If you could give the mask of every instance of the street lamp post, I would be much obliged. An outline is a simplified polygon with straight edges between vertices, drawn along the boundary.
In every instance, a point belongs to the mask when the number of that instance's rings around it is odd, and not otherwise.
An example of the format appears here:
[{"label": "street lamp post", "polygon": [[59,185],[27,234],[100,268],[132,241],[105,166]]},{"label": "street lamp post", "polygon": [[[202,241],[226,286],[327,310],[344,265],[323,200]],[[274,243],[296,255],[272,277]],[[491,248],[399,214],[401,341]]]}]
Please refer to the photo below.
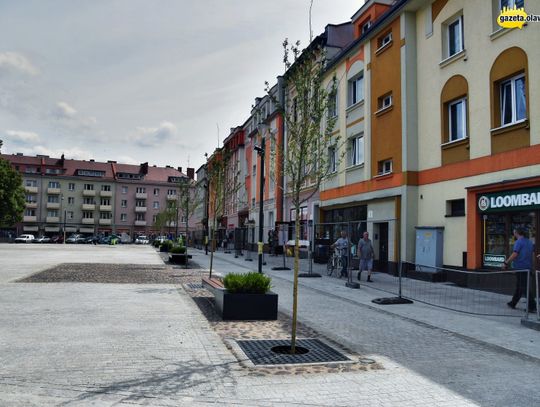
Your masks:
[{"label": "street lamp post", "polygon": [[206,164],[205,165],[205,216],[206,220],[205,235],[206,233],[205,240],[205,254],[208,255],[208,247],[210,231],[209,226],[209,189],[208,166],[208,155],[209,154],[205,153]]},{"label": "street lamp post", "polygon": [[262,274],[263,256],[263,234],[264,212],[263,204],[264,196],[264,175],[265,153],[265,141],[264,132],[268,126],[261,124],[257,127],[261,136],[261,142],[260,146],[255,146],[254,148],[257,152],[260,157],[260,180],[259,203],[259,230],[258,253],[258,272]]},{"label": "street lamp post", "polygon": [[64,197],[62,194],[61,198],[61,202],[63,211],[63,244],[67,243],[66,242],[66,210],[64,206]]}]

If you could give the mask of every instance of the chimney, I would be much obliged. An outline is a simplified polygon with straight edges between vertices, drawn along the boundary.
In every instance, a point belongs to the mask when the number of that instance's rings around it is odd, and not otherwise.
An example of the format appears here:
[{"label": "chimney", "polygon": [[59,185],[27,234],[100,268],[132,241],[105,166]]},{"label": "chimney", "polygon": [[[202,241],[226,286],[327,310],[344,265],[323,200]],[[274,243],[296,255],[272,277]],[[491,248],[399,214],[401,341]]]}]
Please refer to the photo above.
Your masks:
[{"label": "chimney", "polygon": [[192,179],[193,181],[195,177],[195,169],[193,168],[189,168],[188,166],[187,170],[187,174],[188,178]]},{"label": "chimney", "polygon": [[115,164],[118,162],[114,160],[109,160],[106,162],[113,164],[113,163]]},{"label": "chimney", "polygon": [[182,173],[182,167],[178,167],[177,170],[178,168],[178,172]]},{"label": "chimney", "polygon": [[148,174],[148,162],[147,162],[140,164],[140,173],[146,175]]},{"label": "chimney", "polygon": [[95,162],[95,160],[94,159],[90,159],[89,162]]}]

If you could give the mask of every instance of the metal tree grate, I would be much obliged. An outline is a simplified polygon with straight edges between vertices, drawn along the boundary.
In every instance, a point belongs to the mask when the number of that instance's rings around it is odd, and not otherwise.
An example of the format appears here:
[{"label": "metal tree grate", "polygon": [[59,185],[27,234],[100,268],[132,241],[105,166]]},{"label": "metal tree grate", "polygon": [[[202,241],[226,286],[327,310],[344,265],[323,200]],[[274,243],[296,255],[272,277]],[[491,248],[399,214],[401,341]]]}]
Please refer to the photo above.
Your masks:
[{"label": "metal tree grate", "polygon": [[203,287],[201,283],[187,283],[186,285],[191,289],[202,289]]},{"label": "metal tree grate", "polygon": [[240,347],[249,359],[256,365],[305,364],[334,362],[351,362],[349,358],[317,339],[298,339],[297,346],[309,349],[309,353],[291,355],[274,353],[271,349],[276,346],[290,346],[290,340],[241,340],[237,342]]}]

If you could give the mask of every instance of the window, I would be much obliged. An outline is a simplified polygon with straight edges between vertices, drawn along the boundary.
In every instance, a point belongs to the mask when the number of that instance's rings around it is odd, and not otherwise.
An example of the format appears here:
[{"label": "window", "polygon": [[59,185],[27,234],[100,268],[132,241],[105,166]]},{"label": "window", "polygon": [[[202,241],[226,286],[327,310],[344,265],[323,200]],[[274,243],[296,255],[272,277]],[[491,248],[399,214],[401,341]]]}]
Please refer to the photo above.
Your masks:
[{"label": "window", "polygon": [[153,223],[155,224],[157,220],[157,215],[153,215],[152,220]]},{"label": "window", "polygon": [[94,198],[90,197],[86,197],[83,199],[83,203],[89,205],[95,205],[95,203]]},{"label": "window", "polygon": [[154,201],[153,204],[153,209],[159,209],[160,205],[159,206],[159,201]]},{"label": "window", "polygon": [[390,159],[387,160],[379,161],[378,166],[378,175],[383,175],[388,174],[392,172],[392,160]]},{"label": "window", "polygon": [[354,78],[349,81],[349,106],[351,106],[363,100],[364,100],[364,88],[363,73],[358,76]]},{"label": "window", "polygon": [[110,199],[106,198],[101,198],[100,203],[101,204],[99,205],[110,206]]},{"label": "window", "polygon": [[255,176],[256,176],[256,164],[254,164],[252,170],[252,175]]},{"label": "window", "polygon": [[446,201],[446,217],[465,216],[465,199],[458,199],[454,200],[450,200]]},{"label": "window", "polygon": [[45,173],[48,174],[60,174],[62,173],[62,169],[58,168],[46,168]]},{"label": "window", "polygon": [[36,216],[36,210],[34,209],[25,209],[24,214],[24,216]]},{"label": "window", "polygon": [[122,186],[121,189],[121,193],[123,194],[127,194],[128,190],[128,187],[126,186]]},{"label": "window", "polygon": [[51,188],[60,189],[60,183],[56,181],[49,181],[48,186],[48,188]]},{"label": "window", "polygon": [[74,197],[68,197],[68,204],[73,205],[74,203]]},{"label": "window", "polygon": [[153,196],[158,196],[159,194],[159,188],[154,188],[153,194],[155,195]]},{"label": "window", "polygon": [[392,42],[392,33],[391,31],[386,34],[378,38],[378,47],[377,51],[378,51],[385,47]]},{"label": "window", "polygon": [[111,190],[111,186],[109,185],[101,185],[101,191],[105,191],[110,192]]},{"label": "window", "polygon": [[93,219],[94,217],[94,216],[93,212],[89,211],[83,211],[83,219]]},{"label": "window", "polygon": [[461,15],[456,19],[448,23],[447,27],[448,49],[448,53],[447,57],[450,57],[464,50],[463,31],[463,16]]},{"label": "window", "polygon": [[26,167],[25,169],[25,173],[31,173],[33,174],[37,172],[37,169],[34,167]]},{"label": "window", "polygon": [[337,153],[336,148],[337,147],[333,146],[328,149],[328,153],[329,173],[333,173],[337,171],[337,162],[336,157],[337,159]]},{"label": "window", "polygon": [[109,212],[100,212],[100,219],[110,219],[112,218],[112,214]]},{"label": "window", "polygon": [[34,195],[26,195],[26,202],[29,203],[36,203],[37,201],[36,196]]},{"label": "window", "polygon": [[170,189],[167,191],[167,195],[171,196],[175,196],[177,191],[174,189]]},{"label": "window", "polygon": [[36,180],[32,180],[29,179],[25,180],[25,186],[28,187],[37,187],[37,182]]},{"label": "window", "polygon": [[506,7],[509,8],[515,8],[513,7],[519,8],[523,8],[524,6],[524,0],[500,0],[500,10],[501,10]]},{"label": "window", "polygon": [[328,116],[331,118],[336,117],[338,114],[338,95],[337,88],[332,95],[331,93],[329,96],[328,112]]},{"label": "window", "polygon": [[126,222],[127,220],[127,214],[123,213],[120,215],[120,219],[122,222]]},{"label": "window", "polygon": [[94,185],[92,184],[84,184],[84,190],[90,191],[94,190]]},{"label": "window", "polygon": [[144,187],[137,187],[136,189],[136,193],[146,193],[146,188]]},{"label": "window", "polygon": [[59,196],[57,195],[48,195],[47,200],[48,203],[59,203]]},{"label": "window", "polygon": [[525,78],[523,74],[501,83],[500,88],[501,114],[501,126],[512,124],[526,119],[526,101]]},{"label": "window", "polygon": [[146,200],[136,200],[136,207],[146,207]]},{"label": "window", "polygon": [[47,217],[56,218],[58,217],[58,210],[54,209],[55,210],[48,210],[47,213]]},{"label": "window", "polygon": [[467,134],[466,100],[467,99],[463,98],[448,104],[449,130],[449,142],[460,140],[466,138]]},{"label": "window", "polygon": [[127,200],[121,200],[121,206],[122,208],[126,208],[127,206]]},{"label": "window", "polygon": [[72,211],[68,211],[67,214],[68,219],[73,219],[74,217],[74,212]]},{"label": "window", "polygon": [[75,189],[75,183],[69,183],[68,188],[69,191],[74,191]]},{"label": "window", "polygon": [[372,25],[371,20],[369,20],[363,24],[361,28],[361,33],[362,35],[366,33]]},{"label": "window", "polygon": [[138,221],[145,221],[145,213],[136,213],[136,217],[135,220]]},{"label": "window", "polygon": [[363,134],[350,139],[349,144],[350,142],[350,157],[349,162],[350,166],[359,165],[364,163],[364,141]]},{"label": "window", "polygon": [[90,170],[78,169],[77,171],[77,175],[81,176],[90,177],[103,177],[105,174],[105,172],[103,171]]},{"label": "window", "polygon": [[383,110],[389,108],[391,105],[392,107],[392,94],[390,93],[380,97],[378,100],[378,108],[379,110]]}]

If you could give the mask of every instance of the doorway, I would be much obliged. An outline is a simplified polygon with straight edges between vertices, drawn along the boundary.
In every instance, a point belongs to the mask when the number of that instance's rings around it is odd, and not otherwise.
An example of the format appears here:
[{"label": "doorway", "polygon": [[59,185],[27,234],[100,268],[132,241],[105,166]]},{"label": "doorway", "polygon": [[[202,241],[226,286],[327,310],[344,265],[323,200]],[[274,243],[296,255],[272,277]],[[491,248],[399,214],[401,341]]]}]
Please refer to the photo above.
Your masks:
[{"label": "doorway", "polygon": [[388,270],[388,222],[374,224],[374,230],[375,238],[378,242],[378,259],[376,269],[382,272],[387,272]]}]

